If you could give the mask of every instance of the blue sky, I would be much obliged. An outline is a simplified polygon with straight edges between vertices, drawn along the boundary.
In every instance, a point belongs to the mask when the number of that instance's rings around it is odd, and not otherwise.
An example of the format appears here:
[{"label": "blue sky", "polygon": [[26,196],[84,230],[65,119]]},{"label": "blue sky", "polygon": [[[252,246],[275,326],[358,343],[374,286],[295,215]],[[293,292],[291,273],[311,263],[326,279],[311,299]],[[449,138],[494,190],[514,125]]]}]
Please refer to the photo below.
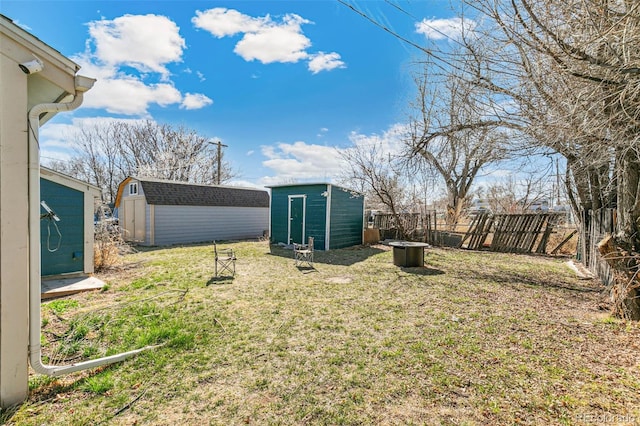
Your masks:
[{"label": "blue sky", "polygon": [[[72,113],[60,114],[41,129],[42,158],[69,158],[68,134],[81,123],[115,118],[128,120],[147,119],[193,129],[200,134],[228,145],[224,156],[240,174],[234,183],[256,187],[294,181],[332,181],[344,166],[337,151],[374,138],[393,138],[393,130],[406,121],[408,104],[413,97],[412,67],[422,56],[421,52],[387,33],[336,0],[255,1],[1,1],[0,12],[83,67],[79,73],[99,80],[85,96],[84,106]],[[446,43],[443,33],[453,36],[460,30],[447,1],[352,1],[347,2],[417,44]],[[399,11],[394,5],[401,5],[409,14]]]}]

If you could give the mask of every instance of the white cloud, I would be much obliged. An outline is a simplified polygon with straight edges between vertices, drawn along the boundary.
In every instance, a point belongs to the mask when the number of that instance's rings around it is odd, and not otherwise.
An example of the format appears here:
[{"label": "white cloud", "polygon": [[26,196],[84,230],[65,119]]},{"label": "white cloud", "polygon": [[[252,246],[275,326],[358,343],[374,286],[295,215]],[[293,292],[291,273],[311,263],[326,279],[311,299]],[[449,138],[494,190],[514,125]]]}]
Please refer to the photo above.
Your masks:
[{"label": "white cloud", "polygon": [[308,63],[308,68],[313,74],[317,74],[318,72],[328,70],[326,71],[332,70],[338,68],[344,68],[346,67],[344,62],[340,60],[341,56],[335,52],[329,53],[319,52],[321,53],[315,54],[310,56],[311,58]]},{"label": "white cloud", "polygon": [[392,155],[397,155],[401,153],[403,149],[402,136],[407,132],[406,125],[400,124],[396,124],[391,126],[381,135],[374,134],[370,135],[366,135],[355,132],[351,132],[349,139],[355,147],[377,145],[382,151],[383,155],[391,154]]},{"label": "white cloud", "polygon": [[268,159],[263,162],[263,166],[273,170],[277,177],[276,181],[267,179],[272,183],[287,181],[319,180],[326,180],[338,175],[343,166],[343,160],[337,148],[307,143],[298,141],[292,144],[280,143],[275,146],[262,146],[262,154]]},{"label": "white cloud", "polygon": [[[188,93],[183,96],[170,79],[170,74],[166,67],[170,63],[181,62],[185,41],[179,34],[179,27],[166,17],[157,15],[126,15],[114,19],[95,21],[88,24],[91,38],[87,42],[87,51],[72,58],[82,67],[82,73],[97,79],[93,88],[86,94],[83,104],[85,108],[106,109],[109,113],[148,116],[148,108],[153,104],[165,107],[176,104],[185,109],[195,109],[210,105],[213,101],[205,95]],[[124,67],[130,67],[126,73]],[[189,68],[185,72],[192,72]]]},{"label": "white cloud", "polygon": [[267,27],[255,33],[246,33],[242,39],[237,43],[234,52],[247,61],[257,60],[265,64],[274,62],[291,63],[297,62],[308,57],[305,49],[311,46],[310,40],[300,32],[300,28],[293,26],[273,26]]},{"label": "white cloud", "polygon": [[440,19],[423,19],[422,21],[415,24],[416,32],[420,34],[424,34],[428,39],[437,40],[441,40],[449,38],[456,39],[460,37],[463,32],[473,31],[477,24],[472,20],[455,17],[456,18]]},{"label": "white cloud", "polygon": [[248,188],[264,189],[263,186],[254,182],[247,181],[243,180],[233,180],[224,184],[227,185]]},{"label": "white cloud", "polygon": [[403,147],[402,136],[406,129],[405,125],[397,124],[390,127],[381,135],[374,134],[368,135],[352,132],[349,136],[352,146],[345,148],[341,148],[315,144],[311,144],[299,141],[292,144],[280,143],[273,145],[266,145],[261,147],[262,153],[267,159],[261,164],[274,172],[274,176],[266,176],[260,179],[260,183],[266,186],[292,182],[317,181],[335,181],[344,169],[348,166],[341,155],[343,151],[351,149],[355,146],[370,146],[375,144],[381,148],[384,156],[388,153],[392,155],[400,153]]},{"label": "white cloud", "polygon": [[269,15],[262,17],[252,17],[231,9],[221,8],[216,8],[205,11],[196,11],[196,16],[191,20],[195,27],[203,29],[218,38],[243,34],[233,51],[247,61],[257,60],[265,64],[276,62],[285,63],[294,63],[304,60],[309,60],[308,69],[315,74],[321,71],[345,67],[344,62],[340,60],[340,55],[336,53],[321,53],[313,54],[306,51],[312,44],[309,38],[305,36],[302,30],[302,25],[313,23],[295,14],[285,14],[280,21],[276,21]]},{"label": "white cloud", "polygon": [[204,29],[219,38],[227,36],[232,36],[239,33],[252,32],[258,31],[264,24],[269,22],[271,17],[267,16],[263,18],[253,18],[237,11],[224,8],[214,8],[204,11],[196,11],[196,16],[192,18],[192,23],[198,28]]},{"label": "white cloud", "polygon": [[186,93],[180,107],[182,109],[192,110],[193,109],[199,109],[209,105],[213,104],[213,100],[202,94],[198,94]]},{"label": "white cloud", "polygon": [[32,28],[26,24],[24,24],[18,20],[16,19],[17,20],[13,20],[13,23],[24,29],[28,31],[32,31]]},{"label": "white cloud", "polygon": [[153,103],[162,106],[166,106],[182,102],[182,94],[170,83],[148,84],[133,76],[118,74],[110,78],[99,79],[91,90],[85,94],[83,106],[90,108],[102,108],[111,113],[115,113],[131,115],[146,115],[148,106]]},{"label": "white cloud", "polygon": [[53,123],[49,122],[44,126],[39,129],[39,138],[40,156],[50,160],[52,158],[65,160],[69,158],[72,146],[69,135],[78,130],[71,124]]},{"label": "white cloud", "polygon": [[103,64],[117,66],[123,65],[130,66],[142,72],[153,72],[160,73],[166,78],[169,73],[165,64],[181,61],[183,49],[185,48],[185,40],[179,35],[179,27],[167,17],[149,14],[150,15],[125,15],[112,20],[104,20],[89,22],[89,32],[95,45],[95,56]]}]

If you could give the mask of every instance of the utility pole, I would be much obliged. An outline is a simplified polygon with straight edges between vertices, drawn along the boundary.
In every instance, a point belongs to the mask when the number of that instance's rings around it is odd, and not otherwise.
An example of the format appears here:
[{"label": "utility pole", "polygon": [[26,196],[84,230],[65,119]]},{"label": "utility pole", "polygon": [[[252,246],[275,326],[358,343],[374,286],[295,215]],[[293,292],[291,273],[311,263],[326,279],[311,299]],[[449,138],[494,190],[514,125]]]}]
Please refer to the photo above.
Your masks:
[{"label": "utility pole", "polygon": [[228,145],[222,144],[221,141],[214,142],[209,142],[210,145],[217,145],[217,181],[216,179],[217,185],[220,185],[221,177],[221,159],[222,153],[221,148],[224,147],[228,147]]}]

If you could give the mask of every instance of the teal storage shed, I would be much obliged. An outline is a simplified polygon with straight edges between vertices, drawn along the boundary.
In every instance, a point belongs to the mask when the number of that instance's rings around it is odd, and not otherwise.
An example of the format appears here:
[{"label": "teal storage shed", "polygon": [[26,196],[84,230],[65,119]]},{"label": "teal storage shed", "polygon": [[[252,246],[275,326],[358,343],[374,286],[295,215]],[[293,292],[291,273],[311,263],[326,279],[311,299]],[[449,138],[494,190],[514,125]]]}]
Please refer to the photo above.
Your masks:
[{"label": "teal storage shed", "polygon": [[347,247],[362,244],[364,228],[364,195],[343,187],[327,183],[311,183],[271,186],[270,237],[272,244],[282,243],[287,244],[307,242],[308,237],[314,237],[314,249],[319,250],[327,250]]},{"label": "teal storage shed", "polygon": [[[95,199],[100,197],[100,189],[95,186],[41,166],[40,191],[40,199],[45,202],[61,221],[55,221],[45,216],[41,220],[41,276],[47,276],[78,273],[87,274],[94,272],[94,209]],[[41,215],[48,213],[41,206]]]}]

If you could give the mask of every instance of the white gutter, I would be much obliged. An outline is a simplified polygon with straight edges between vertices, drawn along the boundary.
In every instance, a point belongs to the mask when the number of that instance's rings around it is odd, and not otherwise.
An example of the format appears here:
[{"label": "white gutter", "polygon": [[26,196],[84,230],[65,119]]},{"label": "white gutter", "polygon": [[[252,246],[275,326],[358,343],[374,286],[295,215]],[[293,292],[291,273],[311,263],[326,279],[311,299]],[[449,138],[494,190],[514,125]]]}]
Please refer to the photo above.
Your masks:
[{"label": "white gutter", "polygon": [[91,88],[96,80],[81,76],[75,76],[75,86],[76,92],[73,100],[68,103],[46,103],[33,106],[28,114],[28,162],[28,206],[29,216],[28,220],[29,238],[29,358],[32,368],[38,373],[53,376],[57,376],[116,362],[120,361],[155,346],[151,346],[115,355],[63,366],[43,365],[40,340],[41,334],[41,267],[40,244],[40,171],[39,140],[39,118],[41,114],[48,112],[61,112],[74,110],[82,104],[83,98],[83,93]]},{"label": "white gutter", "polygon": [[327,183],[327,187],[326,194],[327,192],[326,201],[327,199],[326,206],[325,233],[325,246],[324,250],[326,251],[330,250],[331,223],[332,193],[332,185]]}]

